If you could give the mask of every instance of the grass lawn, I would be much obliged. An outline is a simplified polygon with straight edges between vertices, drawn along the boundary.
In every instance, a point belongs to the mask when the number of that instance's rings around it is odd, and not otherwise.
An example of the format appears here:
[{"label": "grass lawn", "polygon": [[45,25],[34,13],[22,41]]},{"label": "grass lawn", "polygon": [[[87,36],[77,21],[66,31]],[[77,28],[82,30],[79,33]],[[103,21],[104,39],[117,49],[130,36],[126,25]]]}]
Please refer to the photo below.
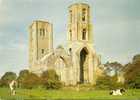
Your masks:
[{"label": "grass lawn", "polygon": [[68,89],[54,90],[37,89],[30,89],[32,90],[26,89],[17,89],[17,94],[14,96],[10,96],[10,93],[8,88],[0,88],[0,100],[28,100],[26,99],[35,100],[54,100],[56,99],[63,100],[61,99],[66,100],[74,100],[72,99],[77,100],[81,100],[79,99],[88,100],[140,100],[140,90],[136,89],[138,90],[127,90],[127,91],[124,95],[120,96],[113,96],[109,95],[109,91],[107,90],[89,90],[91,91],[87,90],[79,91],[80,92],[73,90]]}]

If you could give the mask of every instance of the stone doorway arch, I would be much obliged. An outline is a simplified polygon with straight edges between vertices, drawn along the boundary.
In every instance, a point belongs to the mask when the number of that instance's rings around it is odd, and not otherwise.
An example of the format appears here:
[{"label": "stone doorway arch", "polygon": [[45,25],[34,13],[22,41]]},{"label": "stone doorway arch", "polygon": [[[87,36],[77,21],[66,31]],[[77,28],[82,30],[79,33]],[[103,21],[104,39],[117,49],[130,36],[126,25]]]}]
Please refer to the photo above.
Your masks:
[{"label": "stone doorway arch", "polygon": [[88,62],[89,64],[88,59],[89,53],[87,48],[85,46],[80,52],[80,76],[79,74],[80,78],[80,83],[88,83]]}]

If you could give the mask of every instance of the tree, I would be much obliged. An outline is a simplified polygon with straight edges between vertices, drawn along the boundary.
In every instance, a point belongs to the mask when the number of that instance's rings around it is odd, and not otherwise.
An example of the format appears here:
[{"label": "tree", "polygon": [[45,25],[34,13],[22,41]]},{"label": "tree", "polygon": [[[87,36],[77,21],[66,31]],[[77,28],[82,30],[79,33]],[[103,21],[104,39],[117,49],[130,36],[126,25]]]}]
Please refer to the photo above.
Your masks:
[{"label": "tree", "polygon": [[119,83],[117,83],[117,76],[113,76],[113,77],[106,75],[104,76],[98,77],[97,81],[96,82],[96,88],[99,89],[115,89],[123,87],[123,84]]},{"label": "tree", "polygon": [[29,73],[24,79],[22,82],[22,87],[29,89],[36,88],[40,86],[40,77],[33,73]]},{"label": "tree", "polygon": [[6,72],[1,78],[1,82],[0,80],[1,84],[0,85],[3,86],[8,86],[11,81],[16,79],[17,77],[16,73],[12,72]]},{"label": "tree", "polygon": [[17,79],[18,83],[19,88],[20,87],[25,87],[23,86],[24,84],[23,85],[24,81],[27,81],[24,79],[27,79],[25,78],[29,76],[29,71],[25,69],[23,70],[21,70]]},{"label": "tree", "polygon": [[140,62],[140,54],[138,54],[133,57],[133,62]]},{"label": "tree", "polygon": [[126,85],[127,84],[129,88],[135,88],[140,89],[140,73],[138,73],[132,78],[134,79],[128,80],[126,81]]},{"label": "tree", "polygon": [[132,63],[130,63],[126,64],[123,70],[125,79],[125,84],[129,85],[128,86],[128,88],[140,88],[140,55],[138,54],[139,55],[135,55],[133,58]]},{"label": "tree", "polygon": [[140,89],[140,73],[137,73],[135,77],[133,79],[135,84],[134,88],[136,88]]},{"label": "tree", "polygon": [[41,78],[43,86],[44,87],[47,89],[59,89],[62,85],[59,79],[59,77],[56,73],[55,70],[51,69],[50,70],[44,71],[41,76]]},{"label": "tree", "polygon": [[45,78],[53,80],[59,80],[59,76],[57,74],[55,70],[51,69],[48,70],[43,72],[41,76],[43,78]]},{"label": "tree", "polygon": [[108,75],[113,76],[118,74],[123,67],[120,63],[116,62],[110,62],[112,63],[107,62],[105,65],[104,63],[105,69],[106,67],[105,71]]},{"label": "tree", "polygon": [[38,87],[40,85],[40,81],[41,81],[39,76],[35,75],[37,74],[32,73],[27,70],[24,70],[20,71],[18,79],[19,87],[22,88],[26,88],[30,89]]}]

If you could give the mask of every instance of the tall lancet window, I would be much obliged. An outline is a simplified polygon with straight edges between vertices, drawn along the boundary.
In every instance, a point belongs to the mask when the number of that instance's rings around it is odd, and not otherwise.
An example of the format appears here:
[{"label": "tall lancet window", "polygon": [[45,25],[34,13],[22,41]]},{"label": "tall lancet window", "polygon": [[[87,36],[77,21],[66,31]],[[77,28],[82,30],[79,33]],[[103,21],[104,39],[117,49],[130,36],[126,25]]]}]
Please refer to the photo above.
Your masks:
[{"label": "tall lancet window", "polygon": [[45,35],[45,29],[41,28],[40,29],[40,36],[44,37]]},{"label": "tall lancet window", "polygon": [[40,27],[40,31],[38,32],[40,32],[40,36],[42,36],[42,29]]},{"label": "tall lancet window", "polygon": [[86,40],[86,30],[85,27],[82,31],[82,40]]},{"label": "tall lancet window", "polygon": [[85,21],[86,17],[85,18],[86,14],[86,9],[84,7],[82,10],[82,21]]},{"label": "tall lancet window", "polygon": [[70,28],[69,32],[70,40],[72,40],[72,30]]},{"label": "tall lancet window", "polygon": [[70,18],[70,23],[72,23],[72,10],[70,10],[69,12],[70,16],[69,14]]},{"label": "tall lancet window", "polygon": [[43,34],[43,38],[45,35],[45,29],[42,29]]}]

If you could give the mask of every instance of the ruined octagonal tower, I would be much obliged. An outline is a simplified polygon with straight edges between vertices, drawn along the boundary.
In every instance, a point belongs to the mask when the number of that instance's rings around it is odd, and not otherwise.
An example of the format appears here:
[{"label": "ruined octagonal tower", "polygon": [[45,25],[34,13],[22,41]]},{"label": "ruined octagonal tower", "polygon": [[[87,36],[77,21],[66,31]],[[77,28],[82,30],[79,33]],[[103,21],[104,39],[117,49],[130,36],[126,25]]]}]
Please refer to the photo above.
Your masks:
[{"label": "ruined octagonal tower", "polygon": [[97,65],[98,67],[97,57],[93,46],[93,42],[92,35],[93,35],[92,30],[91,31],[92,25],[90,19],[90,8],[88,4],[82,3],[77,3],[70,6],[69,7],[69,12],[68,29],[68,33],[67,37],[68,41],[68,49],[70,56],[71,54],[73,64],[72,73],[73,74],[72,76],[73,84],[82,83],[90,83],[94,84],[95,82],[95,72]]}]

